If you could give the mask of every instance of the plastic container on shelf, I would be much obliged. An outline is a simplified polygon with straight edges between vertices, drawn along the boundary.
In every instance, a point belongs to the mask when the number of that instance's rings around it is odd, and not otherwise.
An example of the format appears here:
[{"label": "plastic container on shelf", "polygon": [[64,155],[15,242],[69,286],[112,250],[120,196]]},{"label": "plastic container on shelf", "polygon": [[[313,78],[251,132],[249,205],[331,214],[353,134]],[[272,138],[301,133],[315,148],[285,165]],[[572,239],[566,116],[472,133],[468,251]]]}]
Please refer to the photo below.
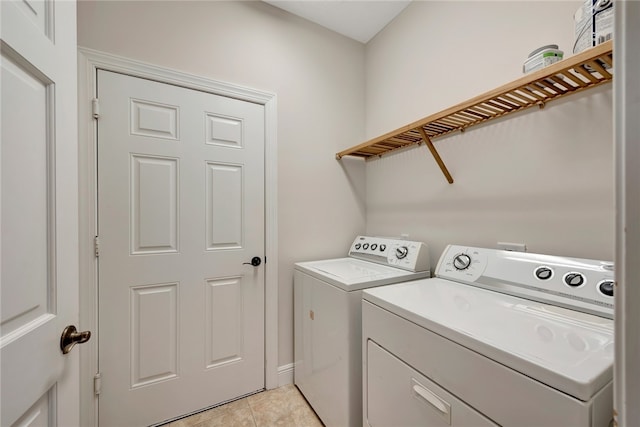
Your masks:
[{"label": "plastic container on shelf", "polygon": [[526,74],[543,68],[563,59],[564,52],[558,49],[558,45],[553,44],[551,45],[542,46],[530,53],[523,65],[523,73]]}]

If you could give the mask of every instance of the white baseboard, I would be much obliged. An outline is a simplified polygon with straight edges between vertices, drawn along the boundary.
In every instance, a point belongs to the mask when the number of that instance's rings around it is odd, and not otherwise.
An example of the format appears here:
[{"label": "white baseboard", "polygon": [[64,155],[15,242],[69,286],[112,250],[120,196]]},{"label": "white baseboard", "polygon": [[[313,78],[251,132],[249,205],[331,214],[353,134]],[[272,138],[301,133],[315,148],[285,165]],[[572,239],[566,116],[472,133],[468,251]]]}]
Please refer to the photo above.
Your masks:
[{"label": "white baseboard", "polygon": [[291,364],[283,365],[278,367],[278,387],[285,386],[283,385],[293,384],[294,380],[294,363],[289,363]]}]

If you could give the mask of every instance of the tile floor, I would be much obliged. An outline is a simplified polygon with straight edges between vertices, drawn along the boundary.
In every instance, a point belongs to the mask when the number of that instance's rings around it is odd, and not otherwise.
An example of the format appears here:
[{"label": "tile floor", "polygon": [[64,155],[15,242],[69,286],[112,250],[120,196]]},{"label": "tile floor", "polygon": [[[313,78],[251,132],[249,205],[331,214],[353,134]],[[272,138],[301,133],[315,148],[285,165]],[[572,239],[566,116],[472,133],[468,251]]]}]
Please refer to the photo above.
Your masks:
[{"label": "tile floor", "polygon": [[293,385],[288,385],[275,389],[259,393],[173,422],[163,427],[272,427],[278,426],[285,427],[322,427],[323,425],[297,388]]}]

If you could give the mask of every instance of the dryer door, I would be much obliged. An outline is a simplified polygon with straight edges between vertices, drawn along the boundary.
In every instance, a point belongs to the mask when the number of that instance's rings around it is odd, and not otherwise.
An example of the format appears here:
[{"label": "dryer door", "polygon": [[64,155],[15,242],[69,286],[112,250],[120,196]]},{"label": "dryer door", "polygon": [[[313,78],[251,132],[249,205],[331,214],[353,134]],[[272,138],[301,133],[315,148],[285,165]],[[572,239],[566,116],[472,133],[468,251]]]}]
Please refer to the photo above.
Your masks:
[{"label": "dryer door", "polygon": [[373,341],[369,340],[367,344],[368,367],[367,372],[367,422],[372,427],[385,426],[406,427],[422,425],[433,427],[444,427],[448,426],[463,427],[499,426],[494,423],[428,379],[396,357],[379,346]]}]

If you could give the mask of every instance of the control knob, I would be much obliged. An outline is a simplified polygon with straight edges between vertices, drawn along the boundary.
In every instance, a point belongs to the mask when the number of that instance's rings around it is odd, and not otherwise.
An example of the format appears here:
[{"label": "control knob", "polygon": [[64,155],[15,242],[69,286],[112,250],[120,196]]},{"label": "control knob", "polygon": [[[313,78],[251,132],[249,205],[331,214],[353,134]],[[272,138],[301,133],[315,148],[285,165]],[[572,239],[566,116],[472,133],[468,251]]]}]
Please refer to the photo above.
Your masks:
[{"label": "control knob", "polygon": [[576,273],[572,272],[565,275],[564,280],[565,284],[566,284],[571,287],[578,287],[584,284],[585,283],[585,279],[583,275],[580,273]]},{"label": "control knob", "polygon": [[603,280],[598,286],[598,290],[603,294],[607,296],[612,297],[614,296],[614,282],[610,280]]},{"label": "control knob", "polygon": [[396,249],[396,256],[398,259],[402,259],[406,257],[408,253],[408,248],[405,246],[401,246],[397,248]]},{"label": "control knob", "polygon": [[551,278],[553,274],[553,272],[550,267],[540,266],[542,267],[538,267],[535,271],[535,275],[538,279],[543,280],[547,280]]},{"label": "control knob", "polygon": [[459,254],[454,257],[453,261],[453,265],[456,269],[457,270],[463,270],[468,269],[471,263],[471,259],[469,255],[465,254]]}]

